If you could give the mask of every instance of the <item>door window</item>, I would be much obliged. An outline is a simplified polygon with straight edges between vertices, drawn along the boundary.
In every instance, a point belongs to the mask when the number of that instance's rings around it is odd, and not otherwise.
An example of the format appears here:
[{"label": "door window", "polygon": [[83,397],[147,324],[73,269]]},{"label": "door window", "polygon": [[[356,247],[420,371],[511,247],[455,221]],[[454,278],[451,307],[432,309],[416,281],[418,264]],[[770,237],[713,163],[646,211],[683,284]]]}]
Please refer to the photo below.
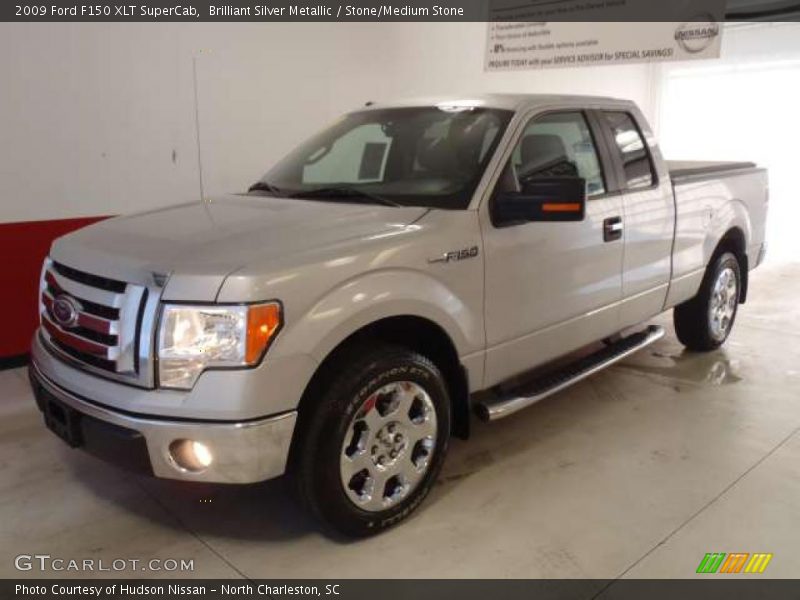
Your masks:
[{"label": "door window", "polygon": [[604,112],[605,119],[609,126],[616,145],[619,150],[626,180],[627,188],[632,190],[652,187],[656,182],[651,160],[647,145],[641,133],[631,115],[624,112]]},{"label": "door window", "polygon": [[558,177],[579,177],[586,180],[588,197],[600,195],[607,191],[597,151],[588,124],[582,112],[564,112],[548,114],[531,121],[525,129],[512,155],[511,164],[520,189],[524,189],[525,183],[536,179]]}]

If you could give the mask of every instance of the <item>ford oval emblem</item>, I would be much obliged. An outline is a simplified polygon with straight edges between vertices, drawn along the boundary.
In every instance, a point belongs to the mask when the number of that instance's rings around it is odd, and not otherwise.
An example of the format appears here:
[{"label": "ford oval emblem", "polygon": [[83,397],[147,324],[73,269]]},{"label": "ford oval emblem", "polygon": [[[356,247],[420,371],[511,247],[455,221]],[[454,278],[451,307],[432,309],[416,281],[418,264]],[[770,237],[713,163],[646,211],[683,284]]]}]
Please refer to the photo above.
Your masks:
[{"label": "ford oval emblem", "polygon": [[77,325],[81,310],[80,305],[71,297],[65,294],[60,294],[54,299],[52,307],[53,316],[55,320],[60,326],[68,328]]}]

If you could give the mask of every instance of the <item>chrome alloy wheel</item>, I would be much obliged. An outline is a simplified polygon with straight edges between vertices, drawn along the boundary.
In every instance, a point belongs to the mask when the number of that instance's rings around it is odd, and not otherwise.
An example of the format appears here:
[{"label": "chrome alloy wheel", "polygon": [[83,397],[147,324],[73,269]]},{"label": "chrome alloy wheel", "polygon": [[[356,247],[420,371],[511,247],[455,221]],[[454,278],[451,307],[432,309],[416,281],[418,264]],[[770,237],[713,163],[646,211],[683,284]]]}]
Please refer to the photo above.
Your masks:
[{"label": "chrome alloy wheel", "polygon": [[405,498],[416,488],[428,470],[435,447],[437,434],[437,418],[435,408],[430,396],[418,383],[401,381],[385,385],[370,395],[356,413],[349,426],[340,454],[340,470],[342,485],[349,499],[362,510],[376,512],[392,507]]},{"label": "chrome alloy wheel", "polygon": [[709,322],[711,335],[715,340],[720,341],[726,338],[730,330],[736,310],[739,297],[736,274],[732,268],[726,267],[720,271],[713,286],[711,298],[709,305]]}]

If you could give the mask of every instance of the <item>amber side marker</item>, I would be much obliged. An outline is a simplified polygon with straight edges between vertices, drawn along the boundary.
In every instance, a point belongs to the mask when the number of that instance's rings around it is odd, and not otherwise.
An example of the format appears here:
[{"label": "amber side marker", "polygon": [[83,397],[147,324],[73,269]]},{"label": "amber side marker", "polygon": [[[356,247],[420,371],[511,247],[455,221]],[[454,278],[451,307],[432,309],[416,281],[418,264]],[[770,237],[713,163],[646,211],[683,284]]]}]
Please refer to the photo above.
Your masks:
[{"label": "amber side marker", "polygon": [[545,203],[541,205],[544,212],[580,212],[581,208],[581,203]]}]

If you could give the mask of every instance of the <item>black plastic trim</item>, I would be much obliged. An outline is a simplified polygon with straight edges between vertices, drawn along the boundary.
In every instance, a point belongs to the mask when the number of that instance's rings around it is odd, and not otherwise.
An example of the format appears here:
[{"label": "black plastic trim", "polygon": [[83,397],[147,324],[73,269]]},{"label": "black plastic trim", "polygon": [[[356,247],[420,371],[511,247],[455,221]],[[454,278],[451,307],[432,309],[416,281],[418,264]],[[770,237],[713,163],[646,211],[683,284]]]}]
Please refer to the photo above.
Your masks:
[{"label": "black plastic trim", "polygon": [[[136,473],[154,475],[145,438],[140,432],[98,419],[66,404],[40,383],[33,369],[29,369],[29,378],[37,406],[43,414],[49,429],[72,447],[81,449],[98,458]],[[66,421],[60,424],[52,422],[56,414]],[[66,436],[58,430],[69,427],[70,435]]]},{"label": "black plastic trim", "polygon": [[127,284],[124,282],[84,272],[54,261],[52,261],[52,268],[61,275],[76,282],[92,287],[119,294],[125,293]]},{"label": "black plastic trim", "polygon": [[[138,376],[140,373],[140,358],[141,350],[142,330],[144,318],[144,314],[149,296],[149,290],[145,287],[142,296],[136,318],[134,342],[134,354],[133,358],[134,366],[134,371]],[[152,348],[148,350],[148,353],[154,352]]]}]

